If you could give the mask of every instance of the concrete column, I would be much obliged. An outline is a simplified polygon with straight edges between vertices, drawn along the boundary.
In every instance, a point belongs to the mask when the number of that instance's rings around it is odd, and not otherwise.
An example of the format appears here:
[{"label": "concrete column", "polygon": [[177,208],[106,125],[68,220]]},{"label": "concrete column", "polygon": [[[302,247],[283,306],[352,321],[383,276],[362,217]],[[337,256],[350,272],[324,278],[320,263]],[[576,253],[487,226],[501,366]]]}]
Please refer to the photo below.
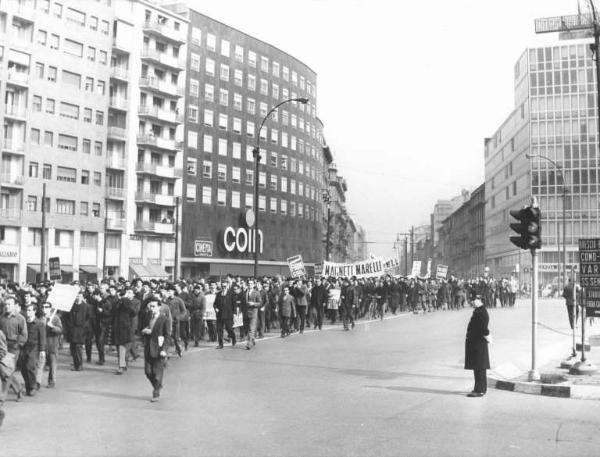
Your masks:
[{"label": "concrete column", "polygon": [[120,265],[120,276],[125,278],[129,278],[129,262],[128,237],[127,233],[123,233],[121,237]]},{"label": "concrete column", "polygon": [[16,278],[16,282],[21,283],[26,282],[27,276],[27,272],[26,251],[27,247],[28,227],[24,226],[20,226],[19,243],[19,259],[18,270]]},{"label": "concrete column", "polygon": [[97,259],[96,266],[102,270],[104,266],[103,264],[104,260],[104,255],[105,237],[105,233],[99,232],[98,231],[97,253]]},{"label": "concrete column", "polygon": [[79,280],[80,253],[80,248],[81,232],[78,230],[74,230],[73,235],[72,261],[73,275],[73,280]]}]

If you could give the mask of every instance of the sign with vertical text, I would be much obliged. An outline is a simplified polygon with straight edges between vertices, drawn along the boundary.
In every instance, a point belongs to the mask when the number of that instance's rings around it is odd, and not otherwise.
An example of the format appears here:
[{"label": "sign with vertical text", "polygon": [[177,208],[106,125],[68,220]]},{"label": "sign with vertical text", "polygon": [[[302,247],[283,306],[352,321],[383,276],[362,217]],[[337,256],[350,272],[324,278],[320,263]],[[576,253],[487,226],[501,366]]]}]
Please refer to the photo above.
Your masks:
[{"label": "sign with vertical text", "polygon": [[586,307],[588,317],[600,317],[600,238],[593,239],[579,239],[579,258],[580,282],[585,291],[583,300]]}]

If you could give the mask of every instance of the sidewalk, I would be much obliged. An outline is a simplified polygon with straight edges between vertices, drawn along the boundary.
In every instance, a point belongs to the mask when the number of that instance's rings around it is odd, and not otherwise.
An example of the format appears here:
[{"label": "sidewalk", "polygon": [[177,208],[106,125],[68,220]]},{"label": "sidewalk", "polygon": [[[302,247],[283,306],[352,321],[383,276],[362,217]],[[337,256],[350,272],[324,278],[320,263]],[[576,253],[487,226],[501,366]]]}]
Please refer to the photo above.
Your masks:
[{"label": "sidewalk", "polygon": [[[531,367],[531,330],[528,337],[529,343],[527,354],[515,355],[506,344],[498,352],[503,355],[496,360],[502,361],[490,370],[488,377],[488,387],[521,393],[578,399],[600,400],[600,328],[597,321],[591,327],[586,320],[586,337],[589,337],[590,350],[585,353],[586,361],[596,366],[599,371],[591,375],[571,375],[568,368],[561,368],[561,363],[569,356],[572,345],[571,331],[566,320],[566,312],[563,300],[540,300],[538,312],[537,365],[541,381],[528,381],[528,372]],[[576,340],[579,346],[581,342],[581,328],[578,328]],[[521,307],[531,307],[530,303],[522,302]],[[581,352],[578,350],[576,361],[581,360]]]}]

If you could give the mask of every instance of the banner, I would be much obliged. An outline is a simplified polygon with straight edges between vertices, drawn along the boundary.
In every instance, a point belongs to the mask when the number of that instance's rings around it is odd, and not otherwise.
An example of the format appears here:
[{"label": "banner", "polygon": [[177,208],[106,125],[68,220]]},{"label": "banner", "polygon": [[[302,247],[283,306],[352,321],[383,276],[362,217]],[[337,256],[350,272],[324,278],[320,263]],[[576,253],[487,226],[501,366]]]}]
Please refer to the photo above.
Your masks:
[{"label": "banner", "polygon": [[204,320],[216,320],[216,312],[213,306],[216,296],[215,294],[209,294],[205,295],[205,301],[206,305],[204,314],[203,316]]},{"label": "banner", "polygon": [[384,261],[384,270],[390,270],[399,266],[400,264],[398,259],[396,258],[389,258],[388,260]]},{"label": "banner", "polygon": [[300,278],[306,276],[306,272],[301,255],[297,255],[286,259],[288,263],[290,270],[292,278]]},{"label": "banner", "polygon": [[341,289],[330,289],[329,292],[327,308],[330,309],[338,309],[340,304],[341,298]]},{"label": "banner", "polygon": [[65,284],[55,284],[49,293],[46,301],[51,304],[58,310],[66,312],[70,312],[74,302],[80,290],[78,286],[67,285]]},{"label": "banner", "polygon": [[412,277],[416,277],[420,276],[421,266],[421,261],[413,261],[412,268],[410,276]]},{"label": "banner", "polygon": [[447,279],[448,266],[447,265],[443,265],[439,264],[441,265],[437,265],[436,274],[436,279]]},{"label": "banner", "polygon": [[431,273],[432,261],[433,260],[429,259],[428,258],[427,267],[426,277],[429,278],[431,277]]}]

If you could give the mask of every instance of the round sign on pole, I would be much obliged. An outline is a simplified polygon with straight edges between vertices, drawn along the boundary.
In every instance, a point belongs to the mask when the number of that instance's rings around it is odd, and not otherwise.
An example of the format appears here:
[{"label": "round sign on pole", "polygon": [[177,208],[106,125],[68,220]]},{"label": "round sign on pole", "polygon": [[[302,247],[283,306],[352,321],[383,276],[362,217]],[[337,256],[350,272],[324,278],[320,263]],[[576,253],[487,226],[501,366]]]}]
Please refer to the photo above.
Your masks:
[{"label": "round sign on pole", "polygon": [[248,209],[246,212],[245,217],[247,226],[250,228],[254,226],[255,222],[255,215],[253,210],[252,209]]}]

